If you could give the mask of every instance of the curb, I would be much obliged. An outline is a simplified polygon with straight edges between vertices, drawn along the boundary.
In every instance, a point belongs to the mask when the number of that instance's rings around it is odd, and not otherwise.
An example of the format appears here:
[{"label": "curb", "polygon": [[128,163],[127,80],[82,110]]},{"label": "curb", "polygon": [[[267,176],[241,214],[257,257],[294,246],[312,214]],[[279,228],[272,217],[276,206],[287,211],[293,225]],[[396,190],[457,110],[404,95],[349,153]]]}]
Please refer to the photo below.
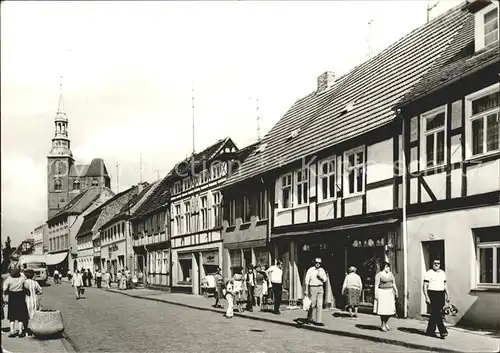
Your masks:
[{"label": "curb", "polygon": [[[430,351],[453,353],[463,353],[463,351],[412,343],[393,339],[377,337],[373,336],[345,331],[331,329],[323,327],[304,325],[300,325],[294,322],[286,322],[270,318],[252,316],[239,313],[234,313],[234,316],[254,320],[272,323],[324,333],[366,340],[374,342],[394,345],[414,349]],[[135,298],[140,299],[166,303],[169,304],[204,311],[208,311],[218,313],[225,313],[225,310],[213,308],[204,307],[156,298],[145,297],[117,291],[105,289],[104,291],[116,293]]]},{"label": "curb", "polygon": [[71,353],[76,353],[77,351],[73,342],[66,334],[67,333],[63,333],[63,336],[60,340],[65,349],[66,352]]}]

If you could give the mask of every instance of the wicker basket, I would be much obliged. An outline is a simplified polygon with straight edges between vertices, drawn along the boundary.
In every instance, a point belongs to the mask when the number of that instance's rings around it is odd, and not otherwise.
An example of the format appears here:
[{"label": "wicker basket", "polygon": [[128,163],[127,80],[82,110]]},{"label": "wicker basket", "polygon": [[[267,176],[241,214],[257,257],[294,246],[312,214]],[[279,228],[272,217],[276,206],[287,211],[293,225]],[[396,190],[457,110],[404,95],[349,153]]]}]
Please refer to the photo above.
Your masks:
[{"label": "wicker basket", "polygon": [[64,331],[64,327],[63,318],[61,312],[58,310],[43,309],[35,312],[34,316],[29,322],[29,326],[31,330],[36,337],[46,337],[61,336]]}]

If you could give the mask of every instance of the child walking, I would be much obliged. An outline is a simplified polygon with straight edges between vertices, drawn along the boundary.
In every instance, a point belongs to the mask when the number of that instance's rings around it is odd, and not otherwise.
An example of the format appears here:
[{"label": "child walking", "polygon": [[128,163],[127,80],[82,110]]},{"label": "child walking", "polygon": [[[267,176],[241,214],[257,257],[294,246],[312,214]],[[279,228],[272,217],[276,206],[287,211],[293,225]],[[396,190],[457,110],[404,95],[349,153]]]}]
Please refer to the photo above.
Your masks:
[{"label": "child walking", "polygon": [[226,285],[225,292],[225,297],[228,302],[228,307],[225,316],[229,319],[233,317],[234,301],[234,280],[230,279]]},{"label": "child walking", "polygon": [[[31,295],[26,297],[26,304],[28,311],[29,320],[33,319],[35,311],[39,309],[39,296],[43,294],[42,288],[37,281],[33,280],[34,276],[34,271],[31,269],[27,269],[25,272],[26,279],[25,284],[29,291]],[[25,325],[25,330],[28,336],[31,336],[32,334],[31,330],[28,327],[28,322]]]}]

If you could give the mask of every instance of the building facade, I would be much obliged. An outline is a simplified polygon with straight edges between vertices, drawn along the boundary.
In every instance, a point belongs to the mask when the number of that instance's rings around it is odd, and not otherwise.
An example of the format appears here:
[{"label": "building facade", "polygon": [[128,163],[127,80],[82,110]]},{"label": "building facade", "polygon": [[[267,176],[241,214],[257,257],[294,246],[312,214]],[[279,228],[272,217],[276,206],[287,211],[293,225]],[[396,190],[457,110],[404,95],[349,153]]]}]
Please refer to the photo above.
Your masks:
[{"label": "building facade", "polygon": [[93,187],[73,198],[63,209],[47,221],[47,229],[49,241],[48,254],[57,256],[48,256],[48,259],[52,258],[53,266],[58,265],[64,270],[69,270],[73,271],[77,268],[81,268],[77,260],[78,254],[78,250],[76,237],[82,225],[86,215],[115,194],[108,188],[102,187]]},{"label": "building facade", "polygon": [[[362,299],[363,305],[372,306],[374,297],[374,278],[382,261],[390,262],[400,293],[407,293],[404,269],[405,254],[403,250],[402,225],[402,171],[399,167],[402,156],[401,120],[393,108],[426,73],[445,50],[468,16],[459,8],[455,8],[412,32],[371,59],[339,78],[329,71],[318,77],[317,89],[295,103],[263,139],[258,149],[248,157],[235,174],[228,179],[225,187],[236,187],[252,180],[256,183],[270,183],[270,243],[273,247],[272,258],[284,260],[284,299],[294,302],[303,298],[305,273],[315,257],[321,257],[329,278],[325,286],[325,304],[343,308],[342,284],[349,266],[356,266],[364,284]],[[406,315],[407,301],[403,300],[398,303],[400,314]]]},{"label": "building facade", "polygon": [[54,135],[52,139],[52,146],[47,158],[47,218],[50,219],[62,209],[77,195],[81,192],[97,186],[110,187],[110,178],[103,160],[98,158],[92,160],[91,165],[77,165],[74,160],[70,145],[71,143],[68,132],[68,119],[65,113],[62,86],[57,113],[54,122]]},{"label": "building facade", "polygon": [[35,228],[33,232],[34,244],[34,254],[38,255],[42,255],[47,252],[48,252],[48,227],[46,223],[43,224]]},{"label": "building facade", "polygon": [[[78,264],[79,268],[88,269],[92,272],[98,269],[103,270],[101,259],[101,249],[102,235],[100,231],[101,227],[108,222],[119,213],[124,206],[131,202],[138,193],[139,187],[134,186],[126,190],[115,195],[107,200],[85,216],[82,224],[76,236],[78,247]],[[114,235],[116,236],[125,234],[124,224],[123,227],[115,229],[116,233]],[[113,269],[118,270],[117,267]]]},{"label": "building facade", "polygon": [[94,250],[99,246],[100,267],[104,271],[108,271],[113,275],[127,268],[133,273],[137,275],[136,267],[134,261],[133,243],[131,227],[129,220],[131,216],[147,197],[156,184],[143,183],[138,185],[137,189],[131,194],[132,198],[121,208],[120,212],[113,217],[99,228],[100,237],[95,242]]},{"label": "building facade", "polygon": [[463,9],[469,14],[455,38],[434,68],[399,106],[404,122],[405,149],[407,165],[407,212],[409,291],[409,310],[411,316],[426,316],[429,312],[421,289],[424,273],[431,268],[434,257],[440,258],[442,268],[446,271],[449,293],[454,303],[459,309],[459,316],[447,318],[455,324],[500,330],[500,150],[499,143],[500,129],[499,118],[500,86],[498,82],[499,64],[498,2],[476,0]]},{"label": "building facade", "polygon": [[170,289],[171,284],[170,255],[170,235],[168,226],[170,193],[169,175],[154,184],[145,196],[145,200],[135,208],[130,219],[130,225],[132,229],[133,239],[132,245],[133,249],[133,269],[140,279],[150,287],[156,287],[164,289]]},{"label": "building facade", "polygon": [[236,158],[238,149],[229,137],[216,142],[215,144],[179,163],[170,174],[171,187],[170,216],[171,241],[172,283],[173,290],[182,291],[201,295],[201,279],[207,275],[215,273],[219,267],[222,267],[223,257],[222,234],[222,199],[220,189],[228,174],[228,169]]}]

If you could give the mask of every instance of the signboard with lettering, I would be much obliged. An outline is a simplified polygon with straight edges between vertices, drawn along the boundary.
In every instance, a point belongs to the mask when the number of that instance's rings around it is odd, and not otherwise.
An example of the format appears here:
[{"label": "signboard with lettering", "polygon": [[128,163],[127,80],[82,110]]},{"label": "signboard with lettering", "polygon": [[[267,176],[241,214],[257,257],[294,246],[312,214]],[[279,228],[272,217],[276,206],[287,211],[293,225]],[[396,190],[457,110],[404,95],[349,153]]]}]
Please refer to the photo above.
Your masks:
[{"label": "signboard with lettering", "polygon": [[210,252],[206,252],[202,254],[203,258],[203,264],[206,265],[218,265],[219,263],[219,259],[218,252],[214,251]]}]

